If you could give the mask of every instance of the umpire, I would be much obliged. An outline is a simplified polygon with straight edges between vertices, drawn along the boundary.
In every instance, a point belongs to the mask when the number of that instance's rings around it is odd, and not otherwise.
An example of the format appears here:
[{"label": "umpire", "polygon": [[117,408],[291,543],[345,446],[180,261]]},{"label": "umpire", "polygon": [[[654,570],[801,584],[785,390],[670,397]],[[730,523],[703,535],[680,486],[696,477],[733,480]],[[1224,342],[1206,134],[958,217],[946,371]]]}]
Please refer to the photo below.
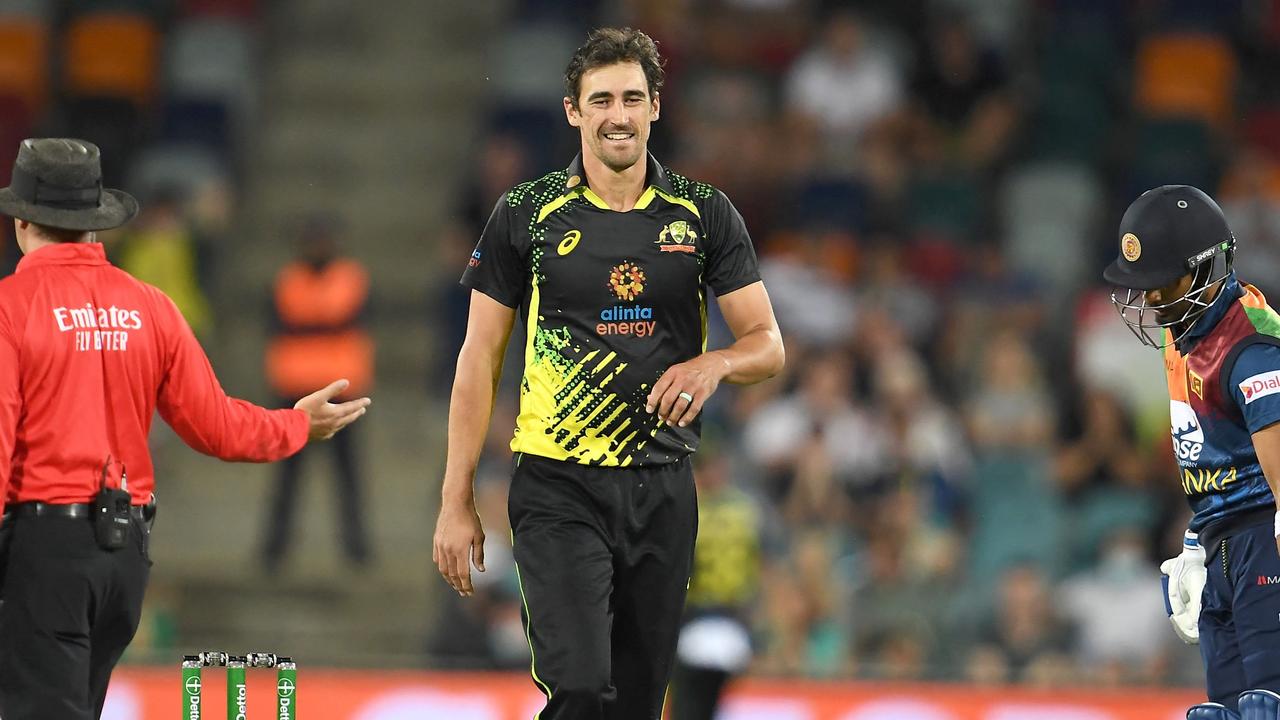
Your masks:
[{"label": "umpire", "polygon": [[[579,130],[582,151],[566,168],[514,188],[498,201],[461,281],[472,290],[466,338],[458,359],[449,413],[448,455],[433,550],[438,569],[460,594],[472,594],[469,561],[483,571],[483,533],[472,498],[472,480],[489,421],[505,349],[517,310],[526,322],[527,340],[519,415],[512,446],[517,458],[509,495],[513,548],[532,660],[532,678],[547,697],[541,720],[656,720],[660,715],[691,569],[698,514],[689,457],[699,443],[699,412],[721,381],[754,384],[779,372],[785,358],[781,338],[743,220],[723,193],[664,168],[646,151],[651,123],[658,119],[662,66],[654,42],[642,32],[607,28],[594,31],[568,64],[563,103],[568,123]],[[706,351],[706,299],[711,290],[736,340],[728,348]]]},{"label": "umpire", "polygon": [[69,139],[34,139],[21,142],[9,187],[0,190],[0,214],[13,216],[18,245],[24,256],[13,275],[0,281],[0,518],[0,716],[8,720],[85,720],[101,716],[110,674],[137,629],[149,570],[149,532],[155,514],[154,475],[146,441],[154,412],[158,411],[191,448],[224,460],[266,462],[286,458],[314,439],[326,439],[365,413],[367,397],[336,405],[327,401],[348,386],[342,379],[300,400],[293,410],[268,410],[226,395],[190,329],[168,296],[109,264],[93,232],[121,226],[137,213],[138,203],[125,192],[102,187],[99,149],[90,143]]}]

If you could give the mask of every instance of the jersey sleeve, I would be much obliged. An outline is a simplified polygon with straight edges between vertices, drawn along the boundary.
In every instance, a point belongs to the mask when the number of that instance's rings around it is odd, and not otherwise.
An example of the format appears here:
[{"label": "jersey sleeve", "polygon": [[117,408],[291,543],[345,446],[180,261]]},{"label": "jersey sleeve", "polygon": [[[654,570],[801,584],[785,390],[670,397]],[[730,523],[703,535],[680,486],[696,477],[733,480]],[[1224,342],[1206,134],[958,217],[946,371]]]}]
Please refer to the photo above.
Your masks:
[{"label": "jersey sleeve", "polygon": [[1232,398],[1241,412],[1249,432],[1254,433],[1280,421],[1280,347],[1257,342],[1241,351],[1230,373],[1230,385]]},{"label": "jersey sleeve", "polygon": [[14,446],[16,441],[18,419],[21,411],[21,400],[19,374],[19,351],[18,338],[13,334],[5,316],[0,312],[0,513],[2,513],[8,492]]},{"label": "jersey sleeve", "polygon": [[229,461],[268,462],[279,460],[294,454],[304,446],[308,438],[309,422],[305,413],[294,409],[270,410],[227,395],[221,386],[204,351],[172,301],[161,295],[157,309],[168,345],[168,359],[158,398],[157,407],[162,417],[188,445],[199,452]]},{"label": "jersey sleeve", "polygon": [[707,283],[718,297],[760,280],[758,263],[752,242],[742,217],[723,192],[716,189],[706,203],[703,211],[706,217],[703,224],[708,233],[706,241],[707,262],[705,275]]},{"label": "jersey sleeve", "polygon": [[504,194],[495,207],[468,262],[460,281],[462,285],[481,292],[506,306],[514,308],[519,306],[527,281],[527,270],[518,246],[518,238],[515,233],[525,231],[515,219],[516,213]]}]

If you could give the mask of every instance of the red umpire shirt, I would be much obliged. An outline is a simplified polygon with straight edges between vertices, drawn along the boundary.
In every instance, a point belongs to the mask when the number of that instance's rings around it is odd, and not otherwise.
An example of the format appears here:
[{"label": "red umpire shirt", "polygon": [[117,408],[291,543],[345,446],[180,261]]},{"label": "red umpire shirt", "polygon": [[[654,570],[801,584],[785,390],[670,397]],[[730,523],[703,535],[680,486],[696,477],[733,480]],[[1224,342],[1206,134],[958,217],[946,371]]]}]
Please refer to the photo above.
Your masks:
[{"label": "red umpire shirt", "polygon": [[192,448],[224,460],[267,462],[293,455],[308,441],[309,420],[304,412],[295,409],[267,410],[225,394],[196,338],[172,301],[165,294],[109,264],[99,243],[67,243],[43,247],[24,256],[13,275],[0,281],[0,505],[34,501],[58,504],[92,502],[101,484],[104,465],[114,463],[113,486],[122,464],[133,504],[146,504],[155,485],[147,438],[155,409]]}]

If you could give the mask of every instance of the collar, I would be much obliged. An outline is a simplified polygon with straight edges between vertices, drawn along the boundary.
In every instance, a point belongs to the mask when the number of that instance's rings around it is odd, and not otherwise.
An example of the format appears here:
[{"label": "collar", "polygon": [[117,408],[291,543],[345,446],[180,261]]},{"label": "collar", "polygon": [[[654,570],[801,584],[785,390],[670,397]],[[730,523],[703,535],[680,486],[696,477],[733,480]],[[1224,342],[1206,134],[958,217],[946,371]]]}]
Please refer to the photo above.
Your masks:
[{"label": "collar", "polygon": [[15,272],[21,272],[32,268],[49,265],[104,265],[109,264],[106,258],[104,246],[96,241],[86,243],[59,243],[47,245],[25,255],[17,264]]},{"label": "collar", "polygon": [[[646,187],[655,187],[670,195],[676,195],[674,188],[671,184],[664,169],[652,154],[646,151]],[[564,190],[569,191],[580,187],[585,189],[587,186],[585,182],[585,173],[582,162],[582,155],[580,151],[574,158],[566,170],[566,179]]]},{"label": "collar", "polygon": [[1192,350],[1199,341],[1212,332],[1231,307],[1244,294],[1244,290],[1240,284],[1234,272],[1225,278],[1217,296],[1209,308],[1198,318],[1190,331],[1181,341],[1177,343],[1179,352],[1185,355]]}]

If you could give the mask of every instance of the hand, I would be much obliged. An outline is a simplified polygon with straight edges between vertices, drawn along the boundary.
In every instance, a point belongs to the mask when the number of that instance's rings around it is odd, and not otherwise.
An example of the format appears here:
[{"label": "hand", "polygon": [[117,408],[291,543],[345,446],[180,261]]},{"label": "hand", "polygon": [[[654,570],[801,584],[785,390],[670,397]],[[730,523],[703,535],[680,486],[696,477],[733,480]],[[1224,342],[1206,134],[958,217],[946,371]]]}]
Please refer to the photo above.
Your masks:
[{"label": "hand", "polygon": [[472,562],[478,572],[484,572],[484,531],[473,501],[459,502],[446,502],[442,507],[438,518],[433,541],[433,559],[440,573],[461,596],[468,597],[474,593],[468,560]]},{"label": "hand", "polygon": [[1201,610],[1201,596],[1207,579],[1205,550],[1199,544],[1196,535],[1188,531],[1185,536],[1183,550],[1179,556],[1165,561],[1160,567],[1161,574],[1168,576],[1167,592],[1168,606],[1171,611],[1170,619],[1176,634],[1185,644],[1198,644],[1198,621]]},{"label": "hand", "polygon": [[656,410],[660,419],[670,425],[686,426],[698,415],[706,401],[716,390],[720,382],[729,372],[729,363],[720,353],[712,351],[698,356],[688,361],[671,366],[655,383],[646,401],[646,412],[652,413]]},{"label": "hand", "polygon": [[345,379],[341,379],[297,401],[294,408],[306,412],[310,423],[308,440],[327,440],[340,430],[365,414],[372,401],[366,397],[340,403],[332,403],[328,401],[344,391],[351,384]]}]

